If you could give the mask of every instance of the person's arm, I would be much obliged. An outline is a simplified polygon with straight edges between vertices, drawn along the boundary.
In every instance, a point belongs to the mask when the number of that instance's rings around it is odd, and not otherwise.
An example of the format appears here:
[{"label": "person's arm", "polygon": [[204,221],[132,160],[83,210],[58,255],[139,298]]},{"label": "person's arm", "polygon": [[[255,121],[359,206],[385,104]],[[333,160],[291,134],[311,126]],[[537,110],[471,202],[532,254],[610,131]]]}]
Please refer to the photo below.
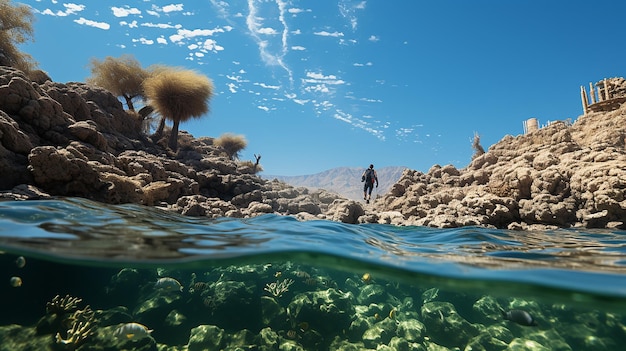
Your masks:
[{"label": "person's arm", "polygon": [[378,187],[378,180],[377,173],[378,172],[374,171],[374,175],[376,182],[376,187]]}]

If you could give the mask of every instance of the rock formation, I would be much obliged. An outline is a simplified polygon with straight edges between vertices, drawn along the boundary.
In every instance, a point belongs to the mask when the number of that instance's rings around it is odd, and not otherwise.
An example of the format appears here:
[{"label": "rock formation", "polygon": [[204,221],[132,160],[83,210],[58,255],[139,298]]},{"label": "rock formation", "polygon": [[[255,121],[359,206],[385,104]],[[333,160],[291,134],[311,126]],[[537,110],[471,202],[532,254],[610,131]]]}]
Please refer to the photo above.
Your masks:
[{"label": "rock formation", "polygon": [[[371,214],[362,220],[371,222],[384,220],[389,223],[438,227],[455,227],[473,225],[493,226],[498,228],[525,229],[538,225],[543,228],[551,226],[559,227],[582,226],[589,228],[626,228],[626,105],[621,105],[616,110],[593,112],[580,116],[573,125],[563,122],[556,122],[536,131],[515,137],[507,135],[484,154],[477,157],[465,168],[460,170],[450,165],[443,166],[435,165],[426,173],[407,170],[386,196],[376,201],[376,205],[386,216]],[[626,84],[622,78],[612,80],[616,91],[624,91]]]},{"label": "rock formation", "polygon": [[0,67],[0,190],[4,190],[0,197],[12,199],[27,199],[51,196],[77,196],[108,203],[134,203],[160,206],[186,215],[216,217],[226,216],[245,217],[268,213],[297,215],[301,218],[327,218],[356,222],[362,209],[353,202],[324,190],[312,191],[305,188],[295,188],[281,182],[265,180],[255,175],[249,164],[232,161],[221,149],[213,145],[213,138],[194,138],[184,132],[180,137],[180,150],[175,153],[141,134],[141,120],[134,114],[126,112],[117,98],[104,89],[75,82],[62,84],[43,79],[37,82],[30,81],[21,71],[8,67]]},{"label": "rock formation", "polygon": [[[108,203],[135,203],[161,207],[187,215],[214,217],[247,217],[270,213],[293,215],[301,219],[326,219],[351,223],[383,223],[445,227],[476,225],[515,229],[580,226],[626,228],[626,105],[605,104],[611,111],[591,109],[573,124],[558,122],[525,135],[505,137],[461,170],[449,165],[435,165],[426,173],[407,169],[389,193],[376,200],[374,206],[365,207],[360,203],[326,191],[292,187],[282,182],[259,178],[249,163],[233,161],[207,137],[197,138],[181,132],[179,152],[173,153],[160,141],[154,142],[141,133],[141,118],[124,110],[119,100],[106,90],[78,82],[61,84],[42,77],[32,82],[21,71],[8,67],[0,68],[0,198],[29,199],[51,196],[77,196]],[[611,98],[621,99],[626,87],[625,79],[615,78],[602,83],[611,87]]]}]

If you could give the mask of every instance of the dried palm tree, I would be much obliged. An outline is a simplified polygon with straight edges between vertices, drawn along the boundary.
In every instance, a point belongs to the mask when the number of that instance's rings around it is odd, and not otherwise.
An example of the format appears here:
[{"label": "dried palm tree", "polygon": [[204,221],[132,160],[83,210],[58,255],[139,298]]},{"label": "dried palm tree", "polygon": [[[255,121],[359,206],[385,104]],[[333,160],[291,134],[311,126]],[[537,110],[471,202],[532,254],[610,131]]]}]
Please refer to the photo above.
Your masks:
[{"label": "dried palm tree", "polygon": [[[213,84],[209,78],[192,70],[187,70],[179,68],[161,67],[144,81],[144,93],[150,106],[163,117],[173,121],[173,125],[170,136],[169,142],[169,146],[173,151],[177,151],[178,141],[178,134],[179,124],[192,118],[200,117],[209,111],[209,101],[213,94]],[[157,130],[157,136],[161,131]]]}]

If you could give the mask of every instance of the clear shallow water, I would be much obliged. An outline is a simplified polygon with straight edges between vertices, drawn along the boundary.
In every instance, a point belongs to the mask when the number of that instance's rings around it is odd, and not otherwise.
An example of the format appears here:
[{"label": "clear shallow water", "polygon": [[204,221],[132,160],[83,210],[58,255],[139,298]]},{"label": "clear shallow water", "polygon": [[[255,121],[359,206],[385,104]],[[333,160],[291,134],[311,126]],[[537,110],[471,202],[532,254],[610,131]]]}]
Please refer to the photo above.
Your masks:
[{"label": "clear shallow water", "polygon": [[[157,209],[133,205],[110,206],[79,199],[20,202],[0,202],[0,271],[3,311],[0,326],[16,324],[24,328],[37,326],[43,342],[53,343],[54,327],[43,328],[41,318],[52,318],[45,308],[56,295],[77,297],[106,314],[118,305],[126,308],[125,318],[101,318],[96,332],[78,348],[88,349],[89,345],[112,343],[104,337],[123,322],[138,321],[154,330],[152,340],[160,345],[188,345],[192,329],[205,324],[219,327],[231,336],[244,329],[253,333],[247,344],[274,349],[285,343],[291,349],[349,349],[353,344],[362,349],[375,349],[381,345],[399,349],[407,341],[414,350],[434,344],[451,349],[455,347],[492,350],[517,349],[514,340],[532,340],[549,349],[610,349],[626,340],[626,231],[565,230],[524,232],[477,228],[440,229],[381,225],[349,225],[326,221],[297,222],[294,218],[270,215],[249,219],[203,219],[184,217]],[[500,311],[514,308],[526,309],[541,321],[539,327],[522,327],[501,318]],[[182,285],[182,291],[164,291],[153,288],[158,278],[173,278]],[[285,282],[292,281],[284,295],[274,297],[268,284]],[[453,341],[438,336],[442,329],[462,336],[454,328],[465,330],[466,336]],[[155,349],[148,339],[126,341],[135,349]],[[471,340],[493,334],[494,327],[506,328],[506,335],[480,342]],[[406,325],[423,325],[420,336],[405,336]],[[162,322],[176,310],[186,322]],[[337,320],[337,328],[327,330],[321,320]],[[141,301],[153,301],[159,308],[142,307]],[[235,340],[218,347],[236,349]],[[329,303],[310,306],[305,301],[325,301]],[[273,308],[277,311],[272,318],[263,315]],[[12,341],[25,350],[27,341]],[[271,332],[276,334],[277,345],[271,345]],[[21,278],[21,286],[15,287],[15,277]],[[28,263],[20,268],[19,256]],[[132,283],[127,282],[124,273],[133,277]],[[342,311],[336,316],[330,306]],[[553,340],[564,341],[557,347]]]}]

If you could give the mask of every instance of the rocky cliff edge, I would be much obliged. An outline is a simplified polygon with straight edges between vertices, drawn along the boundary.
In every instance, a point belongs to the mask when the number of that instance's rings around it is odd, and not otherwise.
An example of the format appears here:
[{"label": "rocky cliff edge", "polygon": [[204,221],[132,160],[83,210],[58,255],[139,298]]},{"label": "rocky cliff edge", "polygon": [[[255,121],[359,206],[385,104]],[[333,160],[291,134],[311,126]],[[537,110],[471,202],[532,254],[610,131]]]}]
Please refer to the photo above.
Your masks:
[{"label": "rocky cliff edge", "polygon": [[[141,134],[140,121],[136,114],[125,111],[117,98],[105,90],[77,82],[55,83],[45,77],[32,82],[21,71],[8,67],[0,67],[0,199],[33,199],[54,196],[77,196],[108,203],[133,203],[162,207],[185,215],[215,217],[229,216],[243,218],[269,213],[295,216],[300,219],[326,219],[348,223],[383,223],[437,227],[484,226],[514,229],[524,229],[577,226],[589,228],[626,228],[626,105],[609,112],[591,112],[582,116],[573,124],[558,122],[525,135],[505,137],[483,154],[474,158],[465,169],[436,165],[426,173],[407,169],[389,192],[368,206],[326,191],[292,187],[282,182],[259,178],[249,163],[233,161],[207,137],[197,138],[181,132],[179,151],[175,153]],[[610,81],[617,87],[626,86],[623,78]]]},{"label": "rocky cliff edge", "polygon": [[162,207],[185,215],[215,217],[229,216],[243,218],[269,213],[297,216],[302,219],[327,219],[355,224],[364,211],[359,204],[323,190],[315,191],[290,186],[282,182],[265,180],[256,175],[250,163],[233,161],[219,148],[213,145],[213,138],[193,138],[190,134],[180,133],[180,150],[176,153],[141,134],[141,121],[135,113],[125,111],[117,98],[104,89],[76,82],[62,84],[53,82],[45,77],[37,82],[29,80],[20,70],[0,66],[0,192],[0,199],[34,199],[55,196],[77,196],[111,204],[134,203]]},{"label": "rocky cliff edge", "polygon": [[[483,154],[473,159],[467,167],[459,170],[450,165],[443,166],[435,165],[426,173],[407,170],[386,196],[375,201],[380,213],[372,213],[363,218],[363,221],[438,227],[454,227],[476,225],[515,229],[562,227],[611,228],[626,229],[626,105],[622,105],[614,111],[591,112],[579,117],[574,124],[559,121],[527,134],[514,137],[507,135]],[[618,88],[626,87],[624,78],[614,78],[610,81]]]}]

